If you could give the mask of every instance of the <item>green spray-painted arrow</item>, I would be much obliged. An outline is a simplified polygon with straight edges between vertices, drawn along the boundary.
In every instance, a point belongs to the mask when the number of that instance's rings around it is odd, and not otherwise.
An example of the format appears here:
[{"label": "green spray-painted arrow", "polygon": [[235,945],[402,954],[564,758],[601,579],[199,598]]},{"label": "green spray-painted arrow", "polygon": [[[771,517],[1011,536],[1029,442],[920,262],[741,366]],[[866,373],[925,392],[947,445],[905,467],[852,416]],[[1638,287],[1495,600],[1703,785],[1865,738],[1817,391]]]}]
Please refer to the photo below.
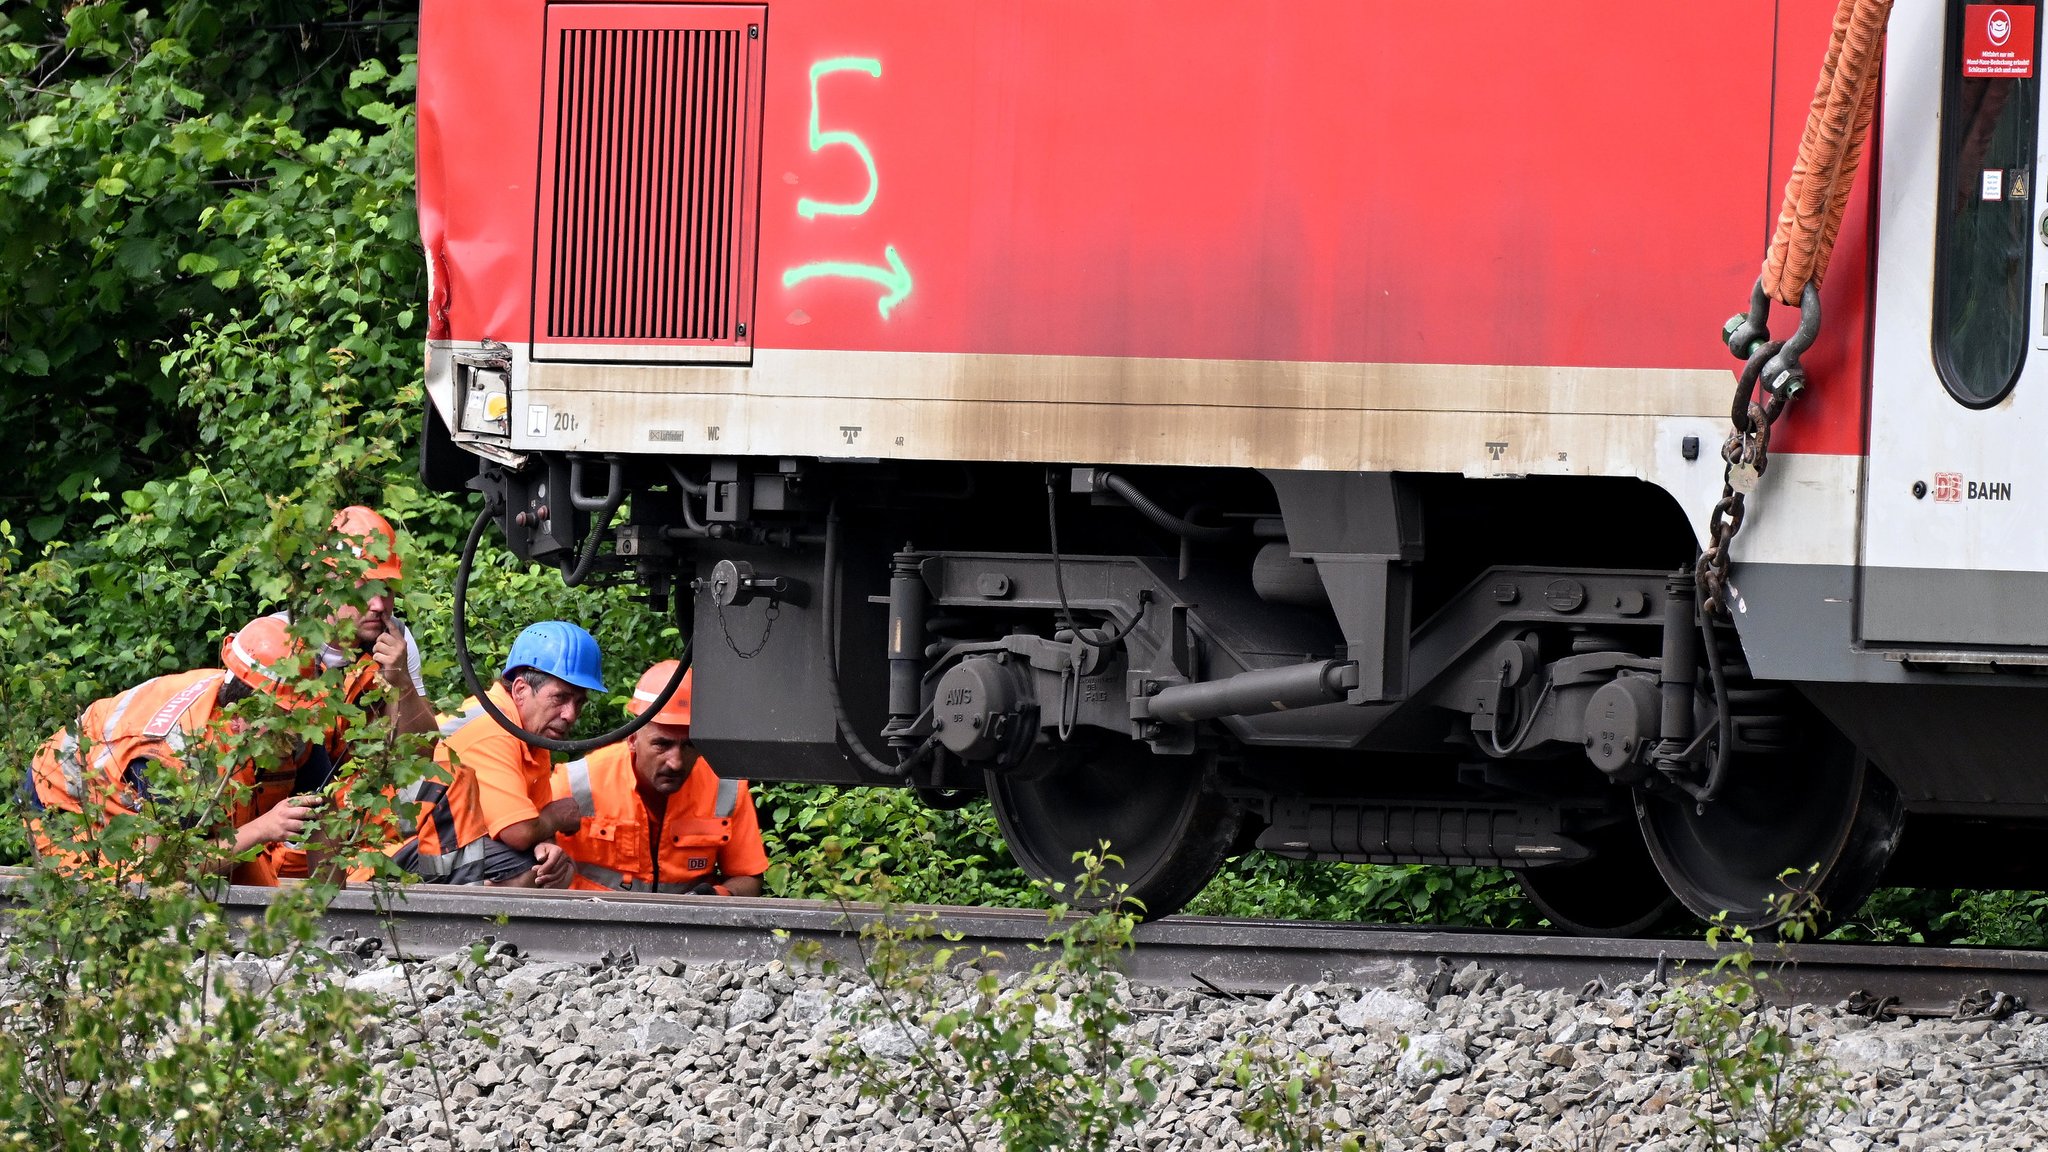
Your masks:
[{"label": "green spray-painted arrow", "polygon": [[836,261],[817,262],[785,270],[782,279],[784,286],[790,287],[807,280],[820,277],[847,277],[871,281],[891,290],[878,301],[879,314],[886,320],[892,307],[908,296],[912,290],[912,278],[893,245],[887,245],[884,254],[888,267]]}]

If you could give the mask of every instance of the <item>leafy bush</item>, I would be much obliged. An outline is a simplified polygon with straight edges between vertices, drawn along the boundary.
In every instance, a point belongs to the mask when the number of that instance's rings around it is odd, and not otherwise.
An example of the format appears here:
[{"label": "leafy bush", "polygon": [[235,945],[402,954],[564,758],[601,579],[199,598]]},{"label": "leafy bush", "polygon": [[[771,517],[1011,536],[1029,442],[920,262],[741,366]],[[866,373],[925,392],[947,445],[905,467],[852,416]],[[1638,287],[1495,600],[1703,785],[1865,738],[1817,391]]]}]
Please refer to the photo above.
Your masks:
[{"label": "leafy bush", "polygon": [[1378,923],[1420,923],[1499,928],[1534,927],[1540,917],[1508,872],[1499,869],[1410,865],[1358,865],[1251,854],[1228,861],[1220,874],[1186,909],[1189,914]]},{"label": "leafy bush", "polygon": [[787,783],[753,786],[771,867],[763,881],[768,895],[826,900],[840,896],[863,900],[879,898],[864,888],[865,877],[887,875],[890,897],[902,903],[1043,907],[1045,898],[1008,855],[985,799],[955,812],[934,811],[908,790],[896,788],[849,788]]},{"label": "leafy bush", "polygon": [[[94,762],[91,732],[76,733],[85,778],[70,785],[81,812],[44,807],[35,824],[54,846],[15,883],[0,971],[0,1076],[18,1089],[0,1096],[0,1134],[14,1146],[44,1149],[347,1149],[359,1146],[378,1122],[377,1086],[364,1050],[366,1029],[386,1011],[381,1000],[346,989],[342,971],[319,946],[322,915],[348,866],[362,865],[388,874],[382,797],[432,769],[427,739],[393,732],[389,719],[348,702],[339,689],[342,673],[316,664],[308,676],[283,669],[300,704],[289,710],[265,693],[213,712],[204,731],[186,742],[178,767],[157,759],[134,786],[115,763],[123,811],[101,808],[113,783]],[[233,867],[252,862],[268,846],[260,840],[237,852],[237,829],[267,815],[250,809],[253,770],[295,763],[298,750],[342,731],[346,755],[302,841],[314,862],[306,882],[278,890],[262,916],[233,925],[217,901]],[[282,511],[265,539],[290,560],[284,598],[299,608],[301,640],[311,649],[335,592],[353,587],[349,572],[330,579],[311,555],[327,534],[295,532]]]},{"label": "leafy bush", "polygon": [[[1675,1033],[1694,1052],[1692,1118],[1712,1150],[1754,1148],[1761,1152],[1776,1152],[1801,1146],[1828,1112],[1854,1106],[1837,1088],[1841,1079],[1825,1058],[1793,1034],[1788,1007],[1775,1007],[1767,997],[1775,988],[1770,956],[1759,957],[1757,942],[1745,927],[1729,924],[1724,912],[1709,927],[1706,940],[1722,949],[1709,973],[1672,991],[1668,998],[1677,1009]],[[1774,927],[1780,946],[1807,938],[1817,925],[1821,909],[1796,895],[1805,885],[1793,885],[1794,895],[1773,899],[1775,912],[1787,913],[1799,899],[1799,907]]]}]

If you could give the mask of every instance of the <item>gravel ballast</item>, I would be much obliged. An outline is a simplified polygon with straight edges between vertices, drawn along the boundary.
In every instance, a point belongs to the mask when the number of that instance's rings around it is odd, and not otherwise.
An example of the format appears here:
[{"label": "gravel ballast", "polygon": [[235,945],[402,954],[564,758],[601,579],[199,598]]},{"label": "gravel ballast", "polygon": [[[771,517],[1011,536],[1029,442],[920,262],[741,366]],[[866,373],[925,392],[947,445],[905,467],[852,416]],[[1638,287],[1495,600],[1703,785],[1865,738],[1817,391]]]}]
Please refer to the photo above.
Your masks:
[{"label": "gravel ballast", "polygon": [[[794,971],[782,964],[600,967],[524,961],[499,944],[480,965],[468,950],[411,966],[411,987],[395,964],[374,964],[348,978],[351,985],[392,999],[393,1015],[370,1041],[386,1087],[376,1149],[798,1149],[959,1147],[951,1126],[859,1095],[857,1084],[830,1071],[827,1052],[838,1035],[880,1060],[905,1060],[924,1036],[860,1017],[854,1006],[873,994],[859,978]],[[1201,990],[1129,987],[1132,1045],[1164,1057],[1159,1099],[1122,1145],[1139,1149],[1238,1149],[1257,1145],[1239,1123],[1245,1096],[1218,1072],[1231,1049],[1257,1038],[1331,1062],[1336,1084],[1324,1118],[1384,1150],[1613,1149],[1676,1152],[1709,1146],[1692,1118],[1694,1050],[1676,1034],[1666,988],[1648,982],[1578,994],[1498,986],[1491,972],[1467,967],[1432,1004],[1421,976],[1392,987],[1296,986],[1274,996],[1237,999]],[[1807,1146],[1834,1152],[2022,1149],[2048,1146],[2048,1019],[2025,1012],[2004,1021],[1869,1021],[1830,1007],[1799,1007],[1792,1012],[1795,1035],[1829,1066],[1823,1083],[1851,1106],[1828,1111]],[[980,1148],[997,1149],[994,1130],[969,1122]],[[403,1066],[406,1049],[433,1059]]]}]

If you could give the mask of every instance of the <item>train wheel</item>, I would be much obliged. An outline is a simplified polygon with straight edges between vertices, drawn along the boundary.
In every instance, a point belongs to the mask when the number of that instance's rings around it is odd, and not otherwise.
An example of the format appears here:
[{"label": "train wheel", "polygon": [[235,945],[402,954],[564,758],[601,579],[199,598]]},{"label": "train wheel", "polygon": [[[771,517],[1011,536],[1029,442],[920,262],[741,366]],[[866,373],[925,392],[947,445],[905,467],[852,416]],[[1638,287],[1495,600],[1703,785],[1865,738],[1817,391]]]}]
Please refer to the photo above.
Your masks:
[{"label": "train wheel", "polygon": [[1730,922],[1760,929],[1809,911],[1817,917],[1853,915],[1875,887],[1897,843],[1904,815],[1895,788],[1864,756],[1845,741],[1831,738],[1800,754],[1737,757],[1724,792],[1701,812],[1690,798],[1671,790],[1637,795],[1638,822],[1659,872],[1684,906],[1704,919],[1726,911]]},{"label": "train wheel", "polygon": [[997,822],[1016,861],[1031,876],[1053,882],[1072,882],[1078,869],[1073,857],[1107,842],[1124,865],[1107,873],[1111,884],[1128,885],[1128,897],[1142,904],[1143,918],[1152,919],[1176,912],[1210,880],[1237,840],[1242,810],[1209,787],[1206,761],[1198,756],[1155,756],[1142,744],[1119,741],[1093,750],[1038,751],[1033,757],[1052,757],[1051,766],[1019,773],[991,773],[988,790]]},{"label": "train wheel", "polygon": [[1681,916],[1681,904],[1662,878],[1633,819],[1624,819],[1578,837],[1596,852],[1592,858],[1573,864],[1520,870],[1516,876],[1523,891],[1555,928],[1572,935],[1626,937],[1647,934]]}]

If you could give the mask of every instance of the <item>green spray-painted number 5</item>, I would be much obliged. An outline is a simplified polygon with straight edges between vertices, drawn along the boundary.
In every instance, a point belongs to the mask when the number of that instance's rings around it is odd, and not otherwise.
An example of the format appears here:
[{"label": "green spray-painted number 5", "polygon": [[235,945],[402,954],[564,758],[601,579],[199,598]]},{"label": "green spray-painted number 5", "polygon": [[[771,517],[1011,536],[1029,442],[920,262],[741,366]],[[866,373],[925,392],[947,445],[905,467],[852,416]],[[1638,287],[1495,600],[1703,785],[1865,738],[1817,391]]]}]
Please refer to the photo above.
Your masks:
[{"label": "green spray-painted number 5", "polygon": [[[801,217],[812,220],[821,215],[861,216],[875,203],[879,184],[877,167],[868,146],[853,132],[823,130],[820,125],[818,91],[819,78],[835,72],[857,71],[879,80],[881,73],[880,61],[870,58],[841,57],[817,61],[810,70],[809,148],[815,154],[831,143],[850,147],[861,159],[869,176],[866,195],[856,203],[831,202],[800,198],[796,209]],[[888,290],[876,302],[881,319],[887,320],[893,307],[907,297],[912,289],[912,277],[892,244],[884,248],[885,265],[871,265],[845,261],[821,261],[785,270],[781,283],[787,288],[815,278],[850,278],[872,282]]]},{"label": "green spray-painted number 5", "polygon": [[810,68],[810,105],[808,143],[812,152],[818,152],[828,145],[837,144],[849,147],[860,157],[867,171],[868,185],[865,196],[855,203],[831,202],[800,198],[797,209],[800,216],[810,220],[819,215],[840,215],[857,216],[866,212],[876,199],[879,184],[876,164],[867,145],[854,133],[839,130],[825,131],[820,126],[818,87],[820,78],[835,72],[859,71],[879,80],[882,71],[879,59],[843,57],[818,61]]}]

